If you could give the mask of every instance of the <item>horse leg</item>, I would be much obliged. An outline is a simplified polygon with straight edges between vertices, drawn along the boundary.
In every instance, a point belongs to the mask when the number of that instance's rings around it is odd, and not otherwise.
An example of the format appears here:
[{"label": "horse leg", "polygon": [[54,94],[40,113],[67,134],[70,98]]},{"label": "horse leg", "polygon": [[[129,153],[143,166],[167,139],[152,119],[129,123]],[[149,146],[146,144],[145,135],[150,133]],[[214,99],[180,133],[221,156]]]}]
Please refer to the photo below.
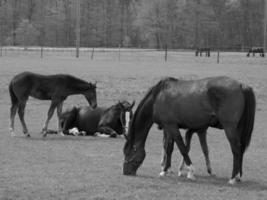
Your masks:
[{"label": "horse leg", "polygon": [[30,133],[29,135],[28,131],[24,118],[24,114],[26,103],[26,101],[23,101],[19,103],[18,108],[18,113],[23,129],[23,133],[26,135],[24,136],[30,137]]},{"label": "horse leg", "polygon": [[[192,136],[194,132],[194,131],[189,129],[189,130],[186,131],[185,136],[185,142],[187,153],[189,153],[190,149]],[[182,172],[184,168],[185,162],[184,163],[184,159],[183,157],[179,165],[178,170],[178,176],[181,176],[182,174]]]},{"label": "horse leg", "polygon": [[240,177],[238,177],[238,173],[240,173],[241,166],[239,165],[241,164],[240,162],[242,157],[241,156],[241,144],[237,134],[238,133],[235,128],[227,128],[229,129],[225,129],[226,135],[228,140],[230,144],[233,155],[233,167],[232,174],[231,178],[228,183],[230,184],[234,184],[237,182],[235,181],[240,181]]},{"label": "horse leg", "polygon": [[171,158],[174,146],[174,142],[173,138],[171,138],[164,130],[163,132],[163,155],[161,163],[162,169],[162,170],[159,175],[160,176],[165,176],[168,172],[171,166]]},{"label": "horse leg", "polygon": [[183,139],[180,132],[178,127],[176,126],[165,126],[164,129],[164,131],[172,137],[176,143],[178,148],[180,152],[184,158],[185,162],[188,167],[189,171],[188,170],[187,178],[194,180],[195,179],[194,172],[194,168],[192,164],[191,160],[188,154],[187,149],[183,141]]},{"label": "horse leg", "polygon": [[14,127],[14,121],[16,113],[18,109],[18,103],[13,104],[12,102],[12,105],[10,109],[10,127],[9,129],[11,136],[15,136]]},{"label": "horse leg", "polygon": [[103,133],[110,136],[111,137],[117,137],[117,135],[118,135],[116,131],[109,127],[103,126],[102,126],[98,128],[97,131],[98,132],[102,133],[103,135]]},{"label": "horse leg", "polygon": [[202,151],[204,155],[206,163],[207,171],[211,176],[212,174],[212,170],[209,157],[209,152],[207,143],[206,138],[207,133],[207,129],[203,130],[197,132],[201,146]]},{"label": "horse leg", "polygon": [[58,124],[58,134],[62,135],[63,137],[64,135],[62,128],[61,122],[60,118],[62,113],[63,102],[59,103],[57,106],[57,110]]},{"label": "horse leg", "polygon": [[47,130],[49,122],[52,117],[54,113],[55,108],[56,108],[58,103],[54,101],[52,101],[50,107],[48,111],[47,118],[45,122],[41,133],[44,138],[47,134]]}]

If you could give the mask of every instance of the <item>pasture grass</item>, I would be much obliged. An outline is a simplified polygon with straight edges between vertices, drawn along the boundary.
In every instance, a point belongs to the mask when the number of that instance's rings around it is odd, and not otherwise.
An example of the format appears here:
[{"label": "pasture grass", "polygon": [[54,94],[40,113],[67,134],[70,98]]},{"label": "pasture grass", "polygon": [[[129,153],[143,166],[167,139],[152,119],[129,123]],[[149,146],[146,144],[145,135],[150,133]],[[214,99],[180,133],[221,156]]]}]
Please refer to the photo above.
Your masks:
[{"label": "pasture grass", "polygon": [[[219,65],[216,61],[216,54],[209,58],[197,58],[190,52],[170,53],[166,63],[160,53],[141,52],[133,55],[122,54],[119,61],[116,55],[95,55],[94,61],[85,55],[78,59],[64,55],[58,56],[46,56],[42,59],[33,55],[5,55],[0,58],[0,128],[0,199],[161,199],[266,199],[267,193],[266,155],[267,149],[266,123],[267,117],[266,109],[267,97],[267,58],[247,58],[243,53],[222,53]],[[23,71],[31,71],[44,74],[69,73],[89,81],[97,81],[98,104],[109,106],[123,99],[139,102],[150,87],[163,77],[170,76],[185,79],[195,79],[209,76],[228,75],[253,87],[257,98],[257,109],[255,126],[250,147],[244,156],[244,169],[243,182],[234,186],[226,185],[232,170],[232,154],[227,140],[222,130],[208,129],[208,142],[212,167],[216,176],[212,177],[207,175],[204,159],[197,137],[193,137],[190,155],[196,168],[197,181],[190,181],[183,177],[177,177],[177,166],[181,157],[176,147],[173,156],[173,169],[175,173],[167,177],[159,178],[161,154],[162,150],[162,133],[153,126],[148,137],[146,145],[147,156],[136,177],[122,176],[122,169],[123,155],[122,150],[124,143],[124,138],[71,137],[71,136],[62,137],[54,135],[43,139],[39,134],[49,106],[49,101],[41,101],[30,98],[27,104],[25,118],[32,138],[25,138],[22,133],[20,123],[17,116],[15,125],[17,136],[13,138],[8,134],[10,100],[8,89],[9,82],[14,75]],[[74,104],[82,105],[87,104],[84,98],[79,95],[69,97],[65,102],[64,108]],[[56,129],[57,121],[55,115],[50,124],[50,129]]]}]

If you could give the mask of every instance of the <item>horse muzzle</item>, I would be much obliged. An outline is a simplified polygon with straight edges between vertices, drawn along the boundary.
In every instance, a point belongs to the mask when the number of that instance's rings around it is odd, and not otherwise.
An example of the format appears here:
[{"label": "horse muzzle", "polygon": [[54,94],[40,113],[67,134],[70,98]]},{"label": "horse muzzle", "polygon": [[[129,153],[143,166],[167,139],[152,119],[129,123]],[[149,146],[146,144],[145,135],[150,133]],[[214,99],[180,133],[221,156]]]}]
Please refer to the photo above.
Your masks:
[{"label": "horse muzzle", "polygon": [[123,168],[123,175],[134,176],[136,176],[137,167],[136,167],[129,163],[125,162],[124,161]]}]

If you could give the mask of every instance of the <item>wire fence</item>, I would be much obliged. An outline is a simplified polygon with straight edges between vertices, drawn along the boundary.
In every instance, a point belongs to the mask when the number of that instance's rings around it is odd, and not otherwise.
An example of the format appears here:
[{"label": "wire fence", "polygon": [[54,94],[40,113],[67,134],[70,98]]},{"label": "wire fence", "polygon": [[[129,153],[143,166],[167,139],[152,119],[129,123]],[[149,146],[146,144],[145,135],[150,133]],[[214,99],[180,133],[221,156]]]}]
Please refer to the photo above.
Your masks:
[{"label": "wire fence", "polygon": [[[181,60],[192,59],[192,57],[206,57],[205,53],[201,55],[196,56],[195,50],[191,49],[149,49],[127,48],[79,48],[79,58],[86,58],[92,60],[106,60],[129,61],[152,61],[176,61]],[[0,57],[10,57],[23,56],[40,58],[40,59],[48,57],[77,57],[77,49],[73,47],[66,48],[34,47],[22,47],[4,46],[0,46]],[[221,59],[227,57],[246,56],[248,51],[232,51],[228,49],[221,48],[220,50],[215,49],[211,49],[210,57],[215,60],[215,62],[219,63]],[[256,57],[260,57],[256,53]]]}]

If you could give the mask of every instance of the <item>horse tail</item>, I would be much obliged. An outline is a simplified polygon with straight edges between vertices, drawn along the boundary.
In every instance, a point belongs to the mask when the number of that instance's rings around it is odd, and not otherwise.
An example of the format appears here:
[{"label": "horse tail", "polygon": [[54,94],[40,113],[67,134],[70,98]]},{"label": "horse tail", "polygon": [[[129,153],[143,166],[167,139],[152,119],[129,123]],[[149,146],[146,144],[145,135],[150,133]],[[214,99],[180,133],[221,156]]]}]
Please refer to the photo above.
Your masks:
[{"label": "horse tail", "polygon": [[9,91],[12,105],[16,104],[18,101],[18,99],[15,94],[13,88],[13,82],[11,81],[9,85]]},{"label": "horse tail", "polygon": [[244,152],[245,152],[249,145],[251,140],[252,133],[254,126],[255,115],[256,105],[256,100],[255,95],[252,88],[248,86],[242,85],[242,90],[245,100],[245,104],[242,116],[239,123],[238,127],[240,131],[241,152],[240,165],[240,176],[242,176],[242,165]]}]

